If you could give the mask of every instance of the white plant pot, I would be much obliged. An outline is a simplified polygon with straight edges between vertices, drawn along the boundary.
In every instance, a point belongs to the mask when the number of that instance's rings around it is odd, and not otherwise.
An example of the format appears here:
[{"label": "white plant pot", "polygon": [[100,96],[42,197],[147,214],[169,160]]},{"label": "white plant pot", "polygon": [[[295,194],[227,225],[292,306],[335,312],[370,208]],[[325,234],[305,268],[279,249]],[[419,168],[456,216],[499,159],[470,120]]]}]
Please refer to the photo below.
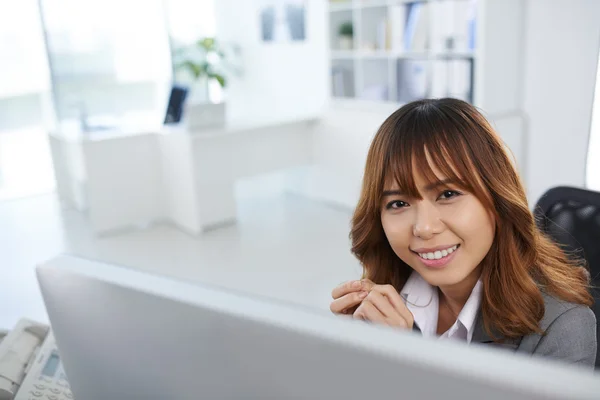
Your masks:
[{"label": "white plant pot", "polygon": [[338,41],[338,45],[341,50],[348,50],[353,49],[353,37],[351,36],[339,36]]},{"label": "white plant pot", "polygon": [[200,78],[192,83],[189,88],[187,103],[198,104],[202,104],[206,103],[210,101],[209,97],[208,80],[204,78]]},{"label": "white plant pot", "polygon": [[207,102],[201,103],[186,102],[184,113],[184,119],[188,132],[192,133],[205,130],[224,127],[226,119],[226,103],[211,103]]}]

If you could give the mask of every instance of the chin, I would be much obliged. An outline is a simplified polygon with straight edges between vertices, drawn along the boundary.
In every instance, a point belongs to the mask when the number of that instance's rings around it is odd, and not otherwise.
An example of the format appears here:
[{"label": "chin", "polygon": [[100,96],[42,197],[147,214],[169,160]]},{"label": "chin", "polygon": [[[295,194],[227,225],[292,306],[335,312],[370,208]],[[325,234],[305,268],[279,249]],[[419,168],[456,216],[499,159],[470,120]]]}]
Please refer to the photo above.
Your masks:
[{"label": "chin", "polygon": [[453,286],[465,280],[469,274],[461,271],[456,271],[451,268],[435,269],[429,268],[425,268],[421,266],[418,268],[414,268],[421,276],[424,280],[428,282],[430,285],[440,287],[449,286]]}]

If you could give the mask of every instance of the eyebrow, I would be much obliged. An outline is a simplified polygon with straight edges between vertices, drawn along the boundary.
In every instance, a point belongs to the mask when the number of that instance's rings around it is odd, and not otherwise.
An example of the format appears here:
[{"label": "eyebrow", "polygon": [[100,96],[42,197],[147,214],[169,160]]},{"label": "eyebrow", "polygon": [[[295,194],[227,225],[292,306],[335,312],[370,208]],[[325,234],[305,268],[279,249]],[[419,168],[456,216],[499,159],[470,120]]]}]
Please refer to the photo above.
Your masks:
[{"label": "eyebrow", "polygon": [[[438,187],[447,185],[452,183],[456,184],[456,180],[449,178],[426,185],[423,189],[426,191],[430,191]],[[398,190],[387,190],[383,192],[383,197],[396,196],[394,195],[400,196],[405,194],[402,191]]]}]

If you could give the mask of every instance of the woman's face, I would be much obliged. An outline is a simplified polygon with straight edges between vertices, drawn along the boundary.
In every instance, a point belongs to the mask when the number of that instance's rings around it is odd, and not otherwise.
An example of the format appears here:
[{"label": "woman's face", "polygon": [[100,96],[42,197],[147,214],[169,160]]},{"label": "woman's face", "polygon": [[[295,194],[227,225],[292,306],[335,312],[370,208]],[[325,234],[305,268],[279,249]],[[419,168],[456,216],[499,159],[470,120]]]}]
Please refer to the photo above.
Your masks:
[{"label": "woman's face", "polygon": [[397,184],[393,183],[385,187],[381,208],[381,220],[385,234],[396,255],[417,272],[430,284],[445,289],[458,288],[467,282],[475,283],[480,274],[479,265],[488,252],[494,239],[495,229],[495,221],[493,216],[473,194],[466,192],[440,174],[436,168],[432,168],[436,175],[444,185],[432,185],[427,183],[422,175],[417,174],[414,179],[423,199],[412,198],[399,192]]}]

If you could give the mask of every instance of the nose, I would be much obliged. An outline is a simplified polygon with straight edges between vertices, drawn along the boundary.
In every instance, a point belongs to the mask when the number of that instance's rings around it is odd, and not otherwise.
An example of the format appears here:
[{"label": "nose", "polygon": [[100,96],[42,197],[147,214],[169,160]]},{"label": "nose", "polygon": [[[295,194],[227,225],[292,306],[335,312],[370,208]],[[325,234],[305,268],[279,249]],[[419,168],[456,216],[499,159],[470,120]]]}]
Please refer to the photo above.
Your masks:
[{"label": "nose", "polygon": [[416,208],[416,217],[413,226],[413,235],[421,239],[426,240],[430,239],[437,234],[441,233],[444,229],[444,225],[440,218],[437,208],[425,201],[422,201]]}]

